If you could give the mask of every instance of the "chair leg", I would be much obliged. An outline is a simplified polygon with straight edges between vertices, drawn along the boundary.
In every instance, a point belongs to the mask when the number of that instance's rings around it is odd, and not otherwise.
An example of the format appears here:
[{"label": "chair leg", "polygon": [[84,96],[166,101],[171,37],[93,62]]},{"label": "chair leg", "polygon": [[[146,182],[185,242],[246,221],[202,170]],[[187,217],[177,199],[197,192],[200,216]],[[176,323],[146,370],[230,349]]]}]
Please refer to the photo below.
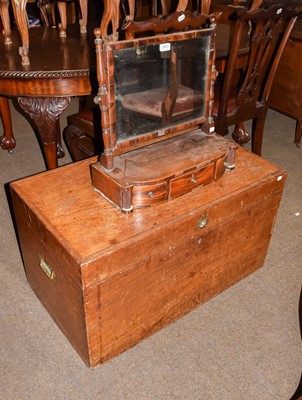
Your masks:
[{"label": "chair leg", "polygon": [[4,132],[2,136],[0,138],[0,143],[1,147],[5,150],[8,150],[11,154],[16,145],[15,139],[13,134],[12,125],[11,115],[9,105],[8,99],[4,97],[0,97],[0,117],[2,121],[3,125]]},{"label": "chair leg", "polygon": [[296,125],[295,138],[294,143],[295,141],[296,146],[300,148],[300,143],[302,135],[302,119],[300,120],[298,120]]},{"label": "chair leg", "polygon": [[233,137],[234,141],[241,145],[248,143],[250,139],[250,134],[246,131],[244,126],[244,122],[239,122],[241,123],[236,124],[234,130],[232,134],[232,139]]},{"label": "chair leg", "polygon": [[62,146],[61,136],[60,123],[59,118],[56,122],[56,133],[57,151],[57,158],[63,158],[65,156],[65,152]]},{"label": "chair leg", "polygon": [[215,121],[215,129],[216,133],[222,136],[225,136],[229,134],[229,131],[227,126],[226,123],[223,123],[222,119],[217,117],[217,119]]},{"label": "chair leg", "polygon": [[0,15],[3,26],[4,41],[5,45],[9,45],[8,46],[12,44],[11,34],[11,30],[9,12],[9,1],[7,0],[4,0],[0,1]]},{"label": "chair leg", "polygon": [[38,0],[37,5],[39,9],[41,17],[41,18],[43,21],[45,26],[50,26],[50,23],[48,18],[46,8],[46,4],[42,1],[44,0]]},{"label": "chair leg", "polygon": [[56,26],[56,22],[55,7],[55,3],[53,0],[50,4],[51,20],[51,25],[54,29]]},{"label": "chair leg", "polygon": [[65,38],[67,36],[66,32],[67,26],[67,6],[66,2],[62,1],[58,1],[57,3],[59,11],[60,19],[59,29],[60,31],[59,35],[61,38]]},{"label": "chair leg", "polygon": [[80,27],[80,32],[83,33],[87,33],[87,20],[88,4],[88,0],[79,0],[81,12]]},{"label": "chair leg", "polygon": [[261,156],[262,144],[264,130],[265,120],[266,122],[267,109],[262,115],[257,118],[254,119],[252,125],[252,152],[260,156]]},{"label": "chair leg", "polygon": [[65,142],[70,154],[73,161],[79,161],[84,159],[88,157],[84,155],[79,146],[80,139],[86,135],[83,132],[83,131],[72,125],[70,125],[65,128],[63,134]]}]

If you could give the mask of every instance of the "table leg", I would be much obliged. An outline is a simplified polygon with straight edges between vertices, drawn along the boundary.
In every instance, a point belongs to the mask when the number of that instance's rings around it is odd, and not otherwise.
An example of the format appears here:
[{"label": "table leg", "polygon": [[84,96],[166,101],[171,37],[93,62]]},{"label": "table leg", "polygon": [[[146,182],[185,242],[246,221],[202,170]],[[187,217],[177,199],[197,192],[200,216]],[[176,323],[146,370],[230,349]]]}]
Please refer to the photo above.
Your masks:
[{"label": "table leg", "polygon": [[2,121],[4,131],[2,136],[0,138],[0,143],[1,147],[5,150],[7,150],[12,153],[13,149],[16,145],[15,139],[13,134],[12,125],[11,115],[9,105],[8,99],[4,97],[0,97],[0,117]]},{"label": "table leg", "polygon": [[58,150],[58,143],[60,145],[60,141],[58,141],[58,123],[59,117],[64,110],[66,109],[70,102],[70,97],[47,98],[27,97],[18,97],[18,102],[20,106],[32,120],[36,125],[43,147],[47,168],[52,169],[58,166],[57,154]]}]

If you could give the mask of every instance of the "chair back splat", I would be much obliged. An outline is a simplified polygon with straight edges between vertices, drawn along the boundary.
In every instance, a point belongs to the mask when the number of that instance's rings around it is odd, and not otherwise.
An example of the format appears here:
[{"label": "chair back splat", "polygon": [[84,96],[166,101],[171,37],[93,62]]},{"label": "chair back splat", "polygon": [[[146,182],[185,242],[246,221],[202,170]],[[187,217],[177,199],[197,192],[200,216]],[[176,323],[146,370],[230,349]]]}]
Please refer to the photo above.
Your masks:
[{"label": "chair back splat", "polygon": [[[232,45],[227,63],[226,71],[221,84],[219,80],[215,86],[214,115],[216,132],[223,135],[228,134],[228,126],[242,123],[250,119],[253,119],[252,140],[252,151],[260,155],[264,127],[268,106],[268,101],[274,76],[283,51],[298,15],[301,11],[301,7],[293,9],[289,8],[285,9],[277,5],[266,9],[262,8],[254,11],[241,11],[238,16]],[[249,24],[250,38],[246,66],[238,68],[239,50],[243,32]]]}]

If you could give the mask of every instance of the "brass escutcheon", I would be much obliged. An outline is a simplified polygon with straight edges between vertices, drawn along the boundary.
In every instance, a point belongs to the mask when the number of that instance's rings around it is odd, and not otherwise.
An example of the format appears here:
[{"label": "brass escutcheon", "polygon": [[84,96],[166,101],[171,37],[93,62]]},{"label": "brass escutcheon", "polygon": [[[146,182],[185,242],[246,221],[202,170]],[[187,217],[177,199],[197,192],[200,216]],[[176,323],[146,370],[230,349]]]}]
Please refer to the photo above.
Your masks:
[{"label": "brass escutcheon", "polygon": [[205,227],[206,225],[207,227],[208,219],[208,215],[206,214],[207,215],[202,215],[198,222],[198,226],[200,229]]},{"label": "brass escutcheon", "polygon": [[198,182],[195,177],[194,174],[192,174],[191,179],[191,183],[195,184],[198,183]]}]

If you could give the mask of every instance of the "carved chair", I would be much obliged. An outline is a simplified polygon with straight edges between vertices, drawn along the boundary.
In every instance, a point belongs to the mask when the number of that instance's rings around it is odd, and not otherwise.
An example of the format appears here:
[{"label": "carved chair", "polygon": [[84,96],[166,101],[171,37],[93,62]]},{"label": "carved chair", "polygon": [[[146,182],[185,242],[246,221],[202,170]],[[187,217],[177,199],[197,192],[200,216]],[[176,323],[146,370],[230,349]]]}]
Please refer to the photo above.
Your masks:
[{"label": "carved chair", "polygon": [[12,125],[11,115],[9,105],[8,99],[4,97],[0,97],[0,119],[2,120],[3,128],[3,134],[0,138],[0,144],[3,149],[12,152],[16,145],[15,139],[13,134]]},{"label": "carved chair", "polygon": [[[251,11],[258,9],[262,4],[264,0],[247,0],[244,2],[237,0],[233,0],[229,5],[225,5],[215,4],[211,7],[211,13],[215,13],[218,17],[217,20],[219,25],[219,29],[222,31],[226,30],[226,31],[230,30],[230,43],[231,43],[236,33],[235,32],[236,22],[234,18],[238,12],[242,9],[248,9]],[[241,133],[240,137],[234,137],[234,140],[238,140],[238,144],[243,144],[247,143],[250,139],[250,135],[245,131],[244,123],[240,123],[240,125],[236,125],[236,131],[240,131]],[[250,28],[246,25],[246,34],[243,35],[245,41],[247,35],[248,37]],[[223,79],[223,75],[220,75],[219,79],[220,81]],[[233,78],[236,79],[236,77]]]},{"label": "carved chair", "polygon": [[[215,122],[216,132],[222,135],[228,135],[228,126],[236,124],[232,137],[239,143],[246,141],[246,133],[243,126],[244,121],[253,119],[252,134],[252,151],[261,156],[261,151],[263,132],[268,106],[268,102],[272,84],[280,58],[300,10],[296,9],[283,9],[278,4],[265,9],[250,11],[244,10],[239,13],[235,30],[234,38],[228,60],[225,75],[220,85],[219,79],[215,86],[215,90],[213,114]],[[250,23],[250,38],[248,58],[245,68],[240,70],[240,75],[237,82],[239,47],[245,23]]]}]

